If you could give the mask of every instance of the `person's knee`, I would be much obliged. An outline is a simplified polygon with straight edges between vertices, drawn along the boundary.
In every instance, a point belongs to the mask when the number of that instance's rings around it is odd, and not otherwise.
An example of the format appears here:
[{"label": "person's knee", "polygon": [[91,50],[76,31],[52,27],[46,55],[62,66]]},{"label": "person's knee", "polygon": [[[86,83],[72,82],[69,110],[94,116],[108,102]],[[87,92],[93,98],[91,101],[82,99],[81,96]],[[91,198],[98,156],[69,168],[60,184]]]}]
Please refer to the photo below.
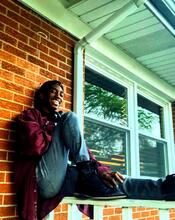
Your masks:
[{"label": "person's knee", "polygon": [[67,123],[65,122],[69,121],[78,123],[78,118],[77,114],[71,111],[70,112],[66,112],[62,115],[63,123]]}]

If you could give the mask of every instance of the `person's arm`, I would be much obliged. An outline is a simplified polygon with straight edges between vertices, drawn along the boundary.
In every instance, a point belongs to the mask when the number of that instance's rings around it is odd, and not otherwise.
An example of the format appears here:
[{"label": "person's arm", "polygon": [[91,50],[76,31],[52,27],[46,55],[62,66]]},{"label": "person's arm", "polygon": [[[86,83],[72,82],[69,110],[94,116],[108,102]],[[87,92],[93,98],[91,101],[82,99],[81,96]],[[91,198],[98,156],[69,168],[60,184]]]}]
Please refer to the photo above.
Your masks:
[{"label": "person's arm", "polygon": [[117,186],[118,184],[123,182],[125,178],[121,173],[117,172],[102,172],[104,173],[100,173],[100,176],[102,179],[106,184],[107,185],[112,188]]},{"label": "person's arm", "polygon": [[111,172],[111,167],[107,165],[102,164],[101,162],[97,161],[91,150],[88,148],[88,152],[91,160],[94,161],[96,161],[97,167],[97,169],[100,174],[106,172]]},{"label": "person's arm", "polygon": [[121,173],[117,172],[111,172],[111,167],[106,165],[104,165],[98,161],[97,161],[95,157],[92,153],[92,152],[88,147],[88,151],[91,159],[92,160],[96,161],[97,165],[97,168],[99,175],[101,178],[109,187],[113,187],[117,186],[118,183],[122,183],[123,182],[125,178],[124,177]]},{"label": "person's arm", "polygon": [[53,126],[52,124],[48,123],[47,119],[42,117],[39,111],[35,109],[28,109],[30,110],[25,110],[17,119],[17,136],[19,151],[20,154],[26,156],[39,156],[43,154],[47,150],[49,142],[52,140],[52,136]]}]

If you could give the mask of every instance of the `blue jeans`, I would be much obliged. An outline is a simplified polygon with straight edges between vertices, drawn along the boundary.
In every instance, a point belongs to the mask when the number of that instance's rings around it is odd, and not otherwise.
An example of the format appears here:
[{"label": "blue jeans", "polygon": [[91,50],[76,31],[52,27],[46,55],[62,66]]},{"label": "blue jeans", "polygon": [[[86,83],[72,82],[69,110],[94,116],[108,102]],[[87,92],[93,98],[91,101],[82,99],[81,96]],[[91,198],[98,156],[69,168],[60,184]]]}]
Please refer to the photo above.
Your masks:
[{"label": "blue jeans", "polygon": [[43,155],[36,168],[36,173],[38,186],[40,195],[45,198],[51,198],[58,194],[61,189],[66,176],[67,168],[69,162],[69,158],[71,158],[71,161],[76,164],[77,162],[86,161],[90,160],[88,151],[83,137],[80,130],[78,119],[75,113],[71,112],[60,114],[59,121],[54,130],[53,139],[49,146],[48,151]]},{"label": "blue jeans", "polygon": [[156,180],[148,179],[144,179],[130,178],[126,178],[121,186],[121,187],[126,194],[128,198],[133,199],[140,199],[159,200],[163,199],[162,190],[162,182],[165,180],[161,179]]}]

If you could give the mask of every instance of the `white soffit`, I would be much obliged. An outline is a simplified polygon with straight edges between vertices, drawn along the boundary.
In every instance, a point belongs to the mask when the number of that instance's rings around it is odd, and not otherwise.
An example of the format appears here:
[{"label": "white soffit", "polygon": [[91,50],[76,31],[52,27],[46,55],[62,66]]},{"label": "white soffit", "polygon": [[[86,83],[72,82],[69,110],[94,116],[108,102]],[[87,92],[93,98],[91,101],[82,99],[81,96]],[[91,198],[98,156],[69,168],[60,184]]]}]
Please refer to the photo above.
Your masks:
[{"label": "white soffit", "polygon": [[[154,86],[165,92],[170,99],[175,100],[175,74],[174,70],[175,64],[174,65],[175,55],[175,38],[146,6],[142,6],[133,14],[129,16],[107,33],[100,39],[93,43],[91,46],[101,53],[111,58],[115,62],[142,79],[154,82]],[[113,13],[129,1],[129,0],[81,0],[45,0],[44,4],[39,0],[21,0],[21,2],[27,5],[40,14],[78,38],[81,38],[102,22]]]},{"label": "white soffit", "polygon": [[[118,25],[103,36],[110,41],[114,45],[120,48],[144,66],[153,72],[162,79],[172,86],[175,86],[175,72],[174,70],[175,66],[174,62],[175,58],[175,53],[173,52],[175,49],[175,39],[173,35],[169,32],[152,11],[151,11],[144,5],[138,9],[135,13],[129,16]],[[76,2],[69,0],[70,6],[67,8],[73,13],[81,20],[92,28],[94,28],[97,26],[128,1],[116,0],[95,0],[97,1],[89,0],[84,0]],[[169,10],[174,16],[175,21],[175,0],[164,0],[160,8],[166,5]],[[150,2],[156,2],[156,6],[163,1],[161,0],[157,1],[153,0]],[[167,17],[170,16],[167,12]]]}]

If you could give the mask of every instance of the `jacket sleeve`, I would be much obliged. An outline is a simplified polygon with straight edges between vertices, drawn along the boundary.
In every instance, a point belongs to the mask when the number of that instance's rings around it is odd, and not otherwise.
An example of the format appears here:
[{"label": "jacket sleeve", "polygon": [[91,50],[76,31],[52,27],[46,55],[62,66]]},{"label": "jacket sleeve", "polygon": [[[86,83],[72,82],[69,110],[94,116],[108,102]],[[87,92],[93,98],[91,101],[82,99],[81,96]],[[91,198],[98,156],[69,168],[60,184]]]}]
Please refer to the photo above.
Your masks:
[{"label": "jacket sleeve", "polygon": [[17,135],[18,147],[18,151],[20,155],[29,156],[39,156],[43,154],[47,150],[49,142],[53,139],[52,138],[53,125],[49,124],[49,123],[46,118],[42,117],[40,112],[38,110],[34,109],[30,109],[22,112],[22,114],[18,116],[17,121]]},{"label": "jacket sleeve", "polygon": [[96,161],[97,165],[97,169],[99,173],[110,172],[111,172],[111,167],[107,165],[102,164],[101,162],[97,161],[91,150],[88,148],[88,152],[91,160]]}]

